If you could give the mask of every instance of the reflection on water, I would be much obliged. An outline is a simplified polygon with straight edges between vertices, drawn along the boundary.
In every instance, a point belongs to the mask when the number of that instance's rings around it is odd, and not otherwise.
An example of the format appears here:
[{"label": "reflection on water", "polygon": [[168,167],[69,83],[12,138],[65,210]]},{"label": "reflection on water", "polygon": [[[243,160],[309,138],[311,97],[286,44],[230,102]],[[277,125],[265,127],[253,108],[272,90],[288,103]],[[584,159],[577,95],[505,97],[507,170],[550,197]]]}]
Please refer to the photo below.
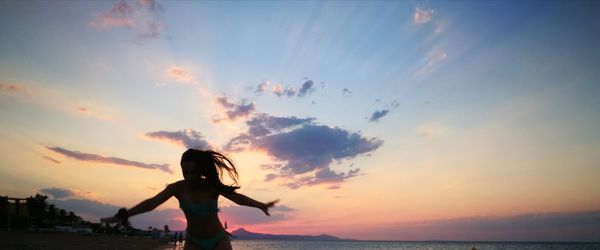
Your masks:
[{"label": "reflection on water", "polygon": [[[543,250],[550,249],[557,250],[578,249],[585,250],[600,249],[600,243],[555,243],[533,242],[435,242],[373,241],[287,241],[265,240],[235,240],[231,242],[234,250],[302,250],[307,249],[324,250],[328,249],[371,250],[395,249],[404,250],[415,250],[419,249],[434,250],[468,250],[474,248],[481,250]],[[185,244],[171,244],[169,247],[160,249],[167,250],[182,250]]]}]

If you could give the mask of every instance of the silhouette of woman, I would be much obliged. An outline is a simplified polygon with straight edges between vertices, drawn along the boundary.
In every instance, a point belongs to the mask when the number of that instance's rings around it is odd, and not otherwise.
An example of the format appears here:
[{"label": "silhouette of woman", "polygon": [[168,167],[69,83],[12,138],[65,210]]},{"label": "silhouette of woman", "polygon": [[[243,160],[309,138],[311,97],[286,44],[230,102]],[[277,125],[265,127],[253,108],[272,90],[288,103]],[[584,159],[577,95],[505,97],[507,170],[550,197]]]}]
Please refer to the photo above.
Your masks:
[{"label": "silhouette of woman", "polygon": [[185,250],[202,249],[232,249],[228,234],[223,227],[217,215],[218,210],[217,203],[219,194],[240,205],[258,208],[269,216],[269,208],[273,207],[278,200],[262,203],[235,191],[240,186],[224,185],[221,180],[225,171],[237,185],[238,173],[234,165],[229,158],[218,152],[206,150],[189,149],[182,154],[181,164],[184,180],[170,184],[162,191],[155,196],[144,201],[129,209],[122,208],[115,216],[102,218],[101,221],[107,223],[126,223],[129,217],[153,210],[173,196],[177,198],[181,208],[185,215],[187,222]]}]

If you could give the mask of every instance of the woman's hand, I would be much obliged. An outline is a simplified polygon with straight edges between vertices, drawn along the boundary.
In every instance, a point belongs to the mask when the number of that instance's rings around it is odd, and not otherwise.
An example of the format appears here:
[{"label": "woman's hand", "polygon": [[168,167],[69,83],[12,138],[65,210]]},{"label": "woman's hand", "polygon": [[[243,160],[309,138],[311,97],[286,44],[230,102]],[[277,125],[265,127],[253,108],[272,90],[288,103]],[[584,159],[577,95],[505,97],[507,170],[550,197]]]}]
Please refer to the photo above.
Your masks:
[{"label": "woman's hand", "polygon": [[108,223],[117,223],[125,225],[126,225],[130,224],[128,222],[129,214],[127,209],[126,208],[122,208],[118,210],[117,214],[111,217],[107,217],[101,218],[101,222]]},{"label": "woman's hand", "polygon": [[272,201],[267,203],[260,207],[260,208],[267,216],[271,216],[270,215],[268,211],[268,209],[272,207],[278,202],[279,202],[279,199]]}]

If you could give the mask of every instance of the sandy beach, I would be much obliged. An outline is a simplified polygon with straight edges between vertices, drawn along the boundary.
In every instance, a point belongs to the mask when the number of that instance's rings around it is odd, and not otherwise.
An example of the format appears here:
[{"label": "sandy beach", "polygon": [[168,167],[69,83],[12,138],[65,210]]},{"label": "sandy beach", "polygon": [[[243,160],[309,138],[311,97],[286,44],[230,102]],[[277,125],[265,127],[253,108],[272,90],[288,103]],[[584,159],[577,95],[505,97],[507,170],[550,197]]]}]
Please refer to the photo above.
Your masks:
[{"label": "sandy beach", "polygon": [[17,249],[21,250],[26,249],[173,249],[175,244],[169,244],[166,240],[160,239],[139,238],[129,237],[122,235],[82,235],[74,233],[44,232],[38,232],[22,230],[14,230],[10,231],[2,230],[0,233],[0,249],[7,250]]}]

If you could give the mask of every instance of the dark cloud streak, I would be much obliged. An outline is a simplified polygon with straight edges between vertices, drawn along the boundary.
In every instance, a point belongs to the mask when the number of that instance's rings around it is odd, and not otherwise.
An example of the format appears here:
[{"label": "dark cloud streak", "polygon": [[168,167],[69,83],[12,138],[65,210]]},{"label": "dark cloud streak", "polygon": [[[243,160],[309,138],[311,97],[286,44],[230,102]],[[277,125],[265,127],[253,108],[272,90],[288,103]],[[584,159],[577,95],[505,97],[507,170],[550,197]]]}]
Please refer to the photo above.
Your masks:
[{"label": "dark cloud streak", "polygon": [[168,164],[150,164],[114,157],[107,157],[95,154],[86,153],[75,151],[70,150],[59,147],[45,147],[52,151],[60,154],[70,158],[76,159],[82,161],[90,162],[105,163],[125,166],[129,166],[147,169],[154,169],[163,171],[169,173],[174,173],[170,169]]}]

